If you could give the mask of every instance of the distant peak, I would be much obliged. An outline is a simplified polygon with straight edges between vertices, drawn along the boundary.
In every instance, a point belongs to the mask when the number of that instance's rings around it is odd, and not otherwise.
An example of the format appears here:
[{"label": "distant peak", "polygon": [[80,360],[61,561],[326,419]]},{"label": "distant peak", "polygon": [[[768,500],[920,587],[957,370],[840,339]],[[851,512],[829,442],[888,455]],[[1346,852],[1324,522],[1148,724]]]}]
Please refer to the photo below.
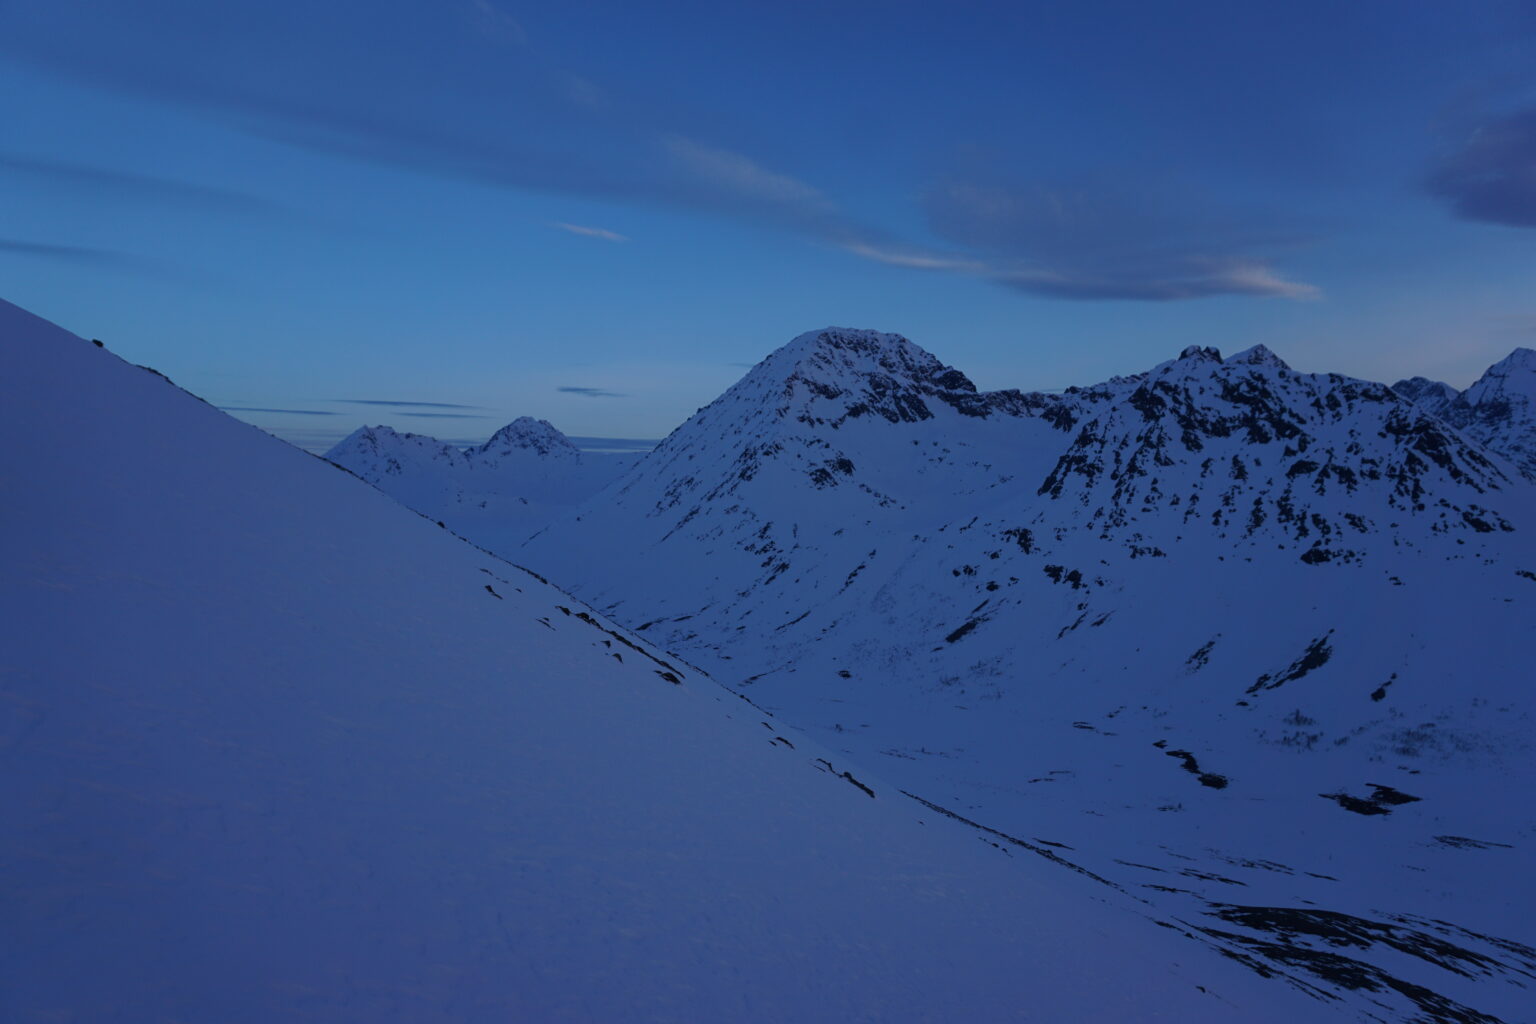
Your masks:
[{"label": "distant peak", "polygon": [[1178,357],[1178,361],[1205,362],[1213,362],[1218,363],[1222,362],[1220,351],[1214,347],[1191,345],[1182,350]]},{"label": "distant peak", "polygon": [[1530,370],[1536,370],[1536,350],[1526,347],[1517,347],[1506,357],[1490,368],[1491,371]]},{"label": "distant peak", "polygon": [[1289,370],[1290,366],[1263,344],[1257,344],[1227,358],[1225,363],[1235,365],[1244,365],[1263,366],[1279,369]]},{"label": "distant peak", "polygon": [[529,450],[541,455],[578,454],[579,450],[564,434],[547,421],[522,415],[496,432],[478,451],[487,454],[500,454],[515,450]]},{"label": "distant peak", "polygon": [[830,327],[800,335],[770,355],[760,366],[771,367],[774,373],[830,385],[856,377],[878,374],[944,390],[975,392],[975,386],[963,373],[945,365],[939,359],[901,335],[866,329]]},{"label": "distant peak", "polygon": [[1392,390],[1410,401],[1421,404],[1451,402],[1461,393],[1449,384],[1420,376],[1416,376],[1396,382],[1392,386]]}]

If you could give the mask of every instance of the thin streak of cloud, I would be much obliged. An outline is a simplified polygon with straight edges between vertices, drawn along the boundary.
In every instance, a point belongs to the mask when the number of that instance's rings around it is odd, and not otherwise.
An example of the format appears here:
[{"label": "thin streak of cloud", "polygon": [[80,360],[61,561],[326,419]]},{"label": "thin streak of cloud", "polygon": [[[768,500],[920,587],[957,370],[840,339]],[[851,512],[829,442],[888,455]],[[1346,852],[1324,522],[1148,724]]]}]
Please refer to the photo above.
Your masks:
[{"label": "thin streak of cloud", "polygon": [[576,235],[600,239],[613,242],[627,242],[631,240],[626,236],[606,229],[563,222],[554,222],[551,226]]},{"label": "thin streak of cloud", "polygon": [[910,250],[891,249],[859,242],[844,245],[846,250],[868,260],[888,265],[914,269],[950,271],[969,274],[985,275],[989,269],[984,262]]},{"label": "thin streak of cloud", "polygon": [[85,164],[4,153],[0,153],[0,173],[27,179],[36,184],[88,193],[94,196],[105,195],[121,198],[177,203],[244,214],[269,216],[281,210],[278,205],[248,194],[188,182]]},{"label": "thin streak of cloud", "polygon": [[490,418],[488,414],[444,413],[420,412],[407,412],[399,412],[397,415],[404,417],[441,419],[481,419]]},{"label": "thin streak of cloud", "polygon": [[818,189],[793,177],[770,170],[742,154],[708,145],[680,135],[673,134],[662,137],[663,147],[682,168],[710,186],[748,198],[775,204],[823,206],[828,205],[826,198]]},{"label": "thin streak of cloud", "polygon": [[583,386],[560,386],[555,389],[558,392],[594,398],[619,398],[630,397],[629,395],[595,387]]},{"label": "thin streak of cloud", "polygon": [[374,406],[431,408],[450,409],[481,410],[485,407],[452,403],[418,401],[388,400],[339,399],[329,399],[329,401],[341,404],[353,404]]},{"label": "thin streak of cloud", "polygon": [[974,277],[1035,296],[1079,300],[1175,301],[1226,295],[1308,300],[1322,295],[1314,285],[1286,278],[1269,263],[1265,254],[1298,244],[1296,236],[1268,227],[1269,217],[1225,211],[1176,192],[1155,191],[1145,186],[1130,191],[1091,181],[1066,190],[1035,184],[1014,185],[951,181],[933,188],[924,199],[933,233],[965,251],[957,253],[855,241],[842,246],[859,257],[891,266]]},{"label": "thin streak of cloud", "polygon": [[138,262],[135,258],[116,251],[82,246],[66,245],[0,238],[0,253],[5,253],[80,264],[110,266],[128,266]]},{"label": "thin streak of cloud", "polygon": [[333,411],[329,411],[267,407],[217,406],[222,410],[228,412],[234,411],[279,414],[315,416],[335,416],[340,414]]},{"label": "thin streak of cloud", "polygon": [[494,40],[517,47],[527,47],[529,40],[527,33],[521,24],[489,0],[467,0],[467,12],[478,29]]}]

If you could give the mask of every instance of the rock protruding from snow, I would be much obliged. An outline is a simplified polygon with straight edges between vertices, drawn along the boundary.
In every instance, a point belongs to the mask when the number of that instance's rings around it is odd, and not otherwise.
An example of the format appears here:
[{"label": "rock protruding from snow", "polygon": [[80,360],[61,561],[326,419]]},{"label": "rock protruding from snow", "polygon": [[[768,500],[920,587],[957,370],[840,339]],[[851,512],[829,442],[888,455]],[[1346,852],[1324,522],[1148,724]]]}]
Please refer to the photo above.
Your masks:
[{"label": "rock protruding from snow", "polygon": [[1392,385],[1393,390],[1415,404],[1434,415],[1442,415],[1448,406],[1460,396],[1460,392],[1447,383],[1418,376],[1401,380]]},{"label": "rock protruding from snow", "polygon": [[472,455],[481,459],[499,457],[512,453],[530,452],[541,457],[568,458],[580,458],[580,451],[565,435],[546,420],[522,416],[500,429],[485,444],[471,450]]},{"label": "rock protruding from snow", "polygon": [[[1034,516],[1034,526],[1060,532],[1069,522],[1106,540],[1117,538],[1134,547],[1168,548],[1179,537],[1202,533],[1225,543],[1296,549],[1306,561],[1357,560],[1381,544],[1390,528],[1392,544],[1435,544],[1438,538],[1511,529],[1506,517],[1493,510],[1509,478],[1479,448],[1384,385],[1336,375],[1296,374],[1265,350],[1252,349],[1225,363],[1194,348],[1157,368],[1121,401],[1112,403],[1085,424],[1040,487],[1040,495],[1078,508],[1072,516],[1044,507]],[[1397,528],[1401,518],[1420,524],[1412,529]]]},{"label": "rock protruding from snow", "polygon": [[1264,366],[1276,369],[1289,370],[1290,366],[1263,344],[1257,344],[1227,358],[1225,362],[1231,365],[1247,365]]},{"label": "rock protruding from snow", "polygon": [[551,586],[452,537],[345,475],[103,351],[0,301],[0,357],[6,370],[0,433],[49,439],[0,449],[0,603],[5,609],[0,857],[5,879],[5,1021],[442,1022],[689,1020],[1004,1020],[1026,1008],[1041,1020],[1114,1019],[1141,1005],[1180,1021],[1300,1019],[1305,999],[1200,944],[1172,939],[1128,899],[1106,904],[1103,887],[1039,858],[979,842],[980,831],[919,806],[842,754],[781,726]]},{"label": "rock protruding from snow", "polygon": [[334,446],[325,457],[380,487],[390,477],[398,478],[420,472],[429,467],[441,471],[468,467],[464,451],[429,436],[397,431],[386,425],[360,427]]},{"label": "rock protruding from snow", "polygon": [[1511,461],[1524,476],[1536,481],[1536,350],[1518,347],[1509,356],[1492,366],[1465,392],[1458,393],[1448,385],[1418,377],[1398,382],[1393,389],[1427,412],[1444,420],[1496,453]]}]

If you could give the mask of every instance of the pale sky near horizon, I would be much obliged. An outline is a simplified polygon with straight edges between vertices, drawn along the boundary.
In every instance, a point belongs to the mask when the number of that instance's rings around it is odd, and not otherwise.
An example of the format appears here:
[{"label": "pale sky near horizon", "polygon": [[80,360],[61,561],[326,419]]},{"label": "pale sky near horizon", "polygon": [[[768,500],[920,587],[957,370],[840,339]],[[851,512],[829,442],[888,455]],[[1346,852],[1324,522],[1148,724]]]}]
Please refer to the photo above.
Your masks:
[{"label": "pale sky near horizon", "polygon": [[1234,351],[1262,341],[1298,367],[1390,380],[1420,373],[1461,386],[1536,332],[1536,3],[1078,3],[514,3],[509,0],[226,0],[0,0],[0,296],[108,345],[256,424],[313,447],[367,422],[469,442],[526,413],[576,435],[658,438],[791,336],[830,324],[899,331],[988,387],[1057,388],[1145,368],[1194,343]]}]

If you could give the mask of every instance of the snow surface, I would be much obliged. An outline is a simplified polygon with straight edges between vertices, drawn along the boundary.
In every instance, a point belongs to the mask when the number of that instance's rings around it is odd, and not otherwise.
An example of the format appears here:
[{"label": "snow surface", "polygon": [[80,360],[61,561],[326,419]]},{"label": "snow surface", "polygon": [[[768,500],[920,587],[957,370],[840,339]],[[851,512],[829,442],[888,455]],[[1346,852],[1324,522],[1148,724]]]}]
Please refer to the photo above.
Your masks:
[{"label": "snow surface", "polygon": [[1055,395],[978,392],[964,376],[898,335],[833,328],[803,335],[769,356],[607,490],[536,535],[516,556],[654,641],[680,652],[815,739],[997,832],[1047,842],[1061,859],[1144,902],[1173,927],[1210,938],[1256,971],[1287,979],[1363,1020],[1528,1021],[1536,969],[1530,789],[1536,782],[1530,661],[1536,635],[1536,492],[1507,458],[1380,383],[1295,371],[1261,346],[1224,361],[1215,349],[1193,347],[1148,371]]},{"label": "snow surface", "polygon": [[376,486],[409,507],[496,550],[511,550],[564,511],[597,493],[639,460],[639,453],[581,452],[567,437],[547,421],[523,416],[506,425],[480,446],[463,450],[428,436],[393,431],[389,426],[362,427],[335,445],[324,457]]},{"label": "snow surface", "polygon": [[5,639],[0,646],[0,857],[5,925],[0,931],[0,1016],[7,1021],[607,1021],[789,1020],[1284,1021],[1330,1018],[1333,1008],[1246,969],[1195,927],[1159,928],[1148,904],[1049,860],[1056,848],[979,829],[902,796],[896,788],[526,573],[457,538],[345,473],[218,412],[164,379],[1,302],[5,446],[0,451]]},{"label": "snow surface", "polygon": [[1415,377],[1395,384],[1393,388],[1420,406],[1511,461],[1530,479],[1536,480],[1536,350],[1518,347],[1506,358],[1493,366],[1467,390],[1459,394],[1447,385]]}]

